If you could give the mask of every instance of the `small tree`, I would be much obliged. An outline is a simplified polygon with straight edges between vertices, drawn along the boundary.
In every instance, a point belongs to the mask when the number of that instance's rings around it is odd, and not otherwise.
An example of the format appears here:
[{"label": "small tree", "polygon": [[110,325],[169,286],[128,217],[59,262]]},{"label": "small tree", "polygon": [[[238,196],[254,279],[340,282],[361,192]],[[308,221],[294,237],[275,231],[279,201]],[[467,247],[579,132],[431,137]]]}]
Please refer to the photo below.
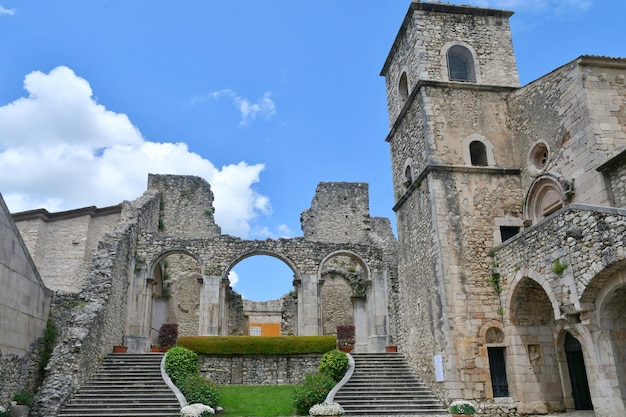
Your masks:
[{"label": "small tree", "polygon": [[170,347],[175,346],[177,341],[178,335],[178,323],[164,323],[160,328],[157,342],[160,347]]},{"label": "small tree", "polygon": [[347,346],[354,346],[355,342],[355,325],[341,325],[336,327],[337,335],[337,343],[339,348]]}]

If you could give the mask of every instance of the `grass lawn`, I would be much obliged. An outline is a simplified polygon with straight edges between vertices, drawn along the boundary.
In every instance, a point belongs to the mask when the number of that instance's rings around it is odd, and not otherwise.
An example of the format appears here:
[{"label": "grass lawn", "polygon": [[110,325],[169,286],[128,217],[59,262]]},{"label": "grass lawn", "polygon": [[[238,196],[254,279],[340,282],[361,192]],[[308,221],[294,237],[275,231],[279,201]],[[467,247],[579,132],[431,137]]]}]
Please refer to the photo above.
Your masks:
[{"label": "grass lawn", "polygon": [[222,397],[220,405],[224,408],[224,412],[220,414],[227,417],[239,417],[243,416],[266,417],[291,416],[294,414],[294,406],[292,396],[294,386],[229,386],[220,386]]}]

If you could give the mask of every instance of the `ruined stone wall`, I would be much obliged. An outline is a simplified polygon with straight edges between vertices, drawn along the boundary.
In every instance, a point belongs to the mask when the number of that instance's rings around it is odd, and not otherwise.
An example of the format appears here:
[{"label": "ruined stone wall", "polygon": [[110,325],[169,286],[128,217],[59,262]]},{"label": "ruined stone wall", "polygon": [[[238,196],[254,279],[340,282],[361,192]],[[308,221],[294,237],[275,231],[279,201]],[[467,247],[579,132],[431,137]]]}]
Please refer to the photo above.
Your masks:
[{"label": "ruined stone wall", "polygon": [[126,326],[127,310],[127,291],[132,270],[139,227],[154,227],[159,211],[159,194],[147,192],[132,203],[124,203],[119,223],[113,232],[102,239],[95,254],[81,292],[77,294],[56,292],[51,317],[58,329],[57,343],[47,368],[45,378],[36,396],[30,416],[37,417],[56,415],[60,409],[71,397],[95,372],[104,356],[110,352],[113,345],[122,343]]},{"label": "ruined stone wall", "polygon": [[200,362],[199,367],[201,373],[210,381],[219,385],[297,385],[302,381],[306,374],[316,372],[321,360],[321,355],[235,355],[231,356],[199,355]]},{"label": "ruined stone wall", "polygon": [[103,209],[89,208],[51,214],[44,210],[39,210],[15,214],[14,218],[45,283],[51,289],[78,293],[85,279],[85,273],[97,248],[97,244],[104,235],[113,231],[120,219],[120,208],[116,206]]},{"label": "ruined stone wall", "polygon": [[402,73],[407,72],[410,93],[420,80],[448,81],[446,52],[449,47],[457,43],[473,49],[478,58],[476,62],[477,82],[481,84],[518,87],[519,81],[509,26],[509,13],[466,7],[413,2],[404,21],[381,73],[386,79],[389,120],[392,126],[405,104],[401,100],[398,87]]},{"label": "ruined stone wall", "polygon": [[301,216],[302,229],[306,240],[339,243],[363,243],[367,241],[367,235],[370,230],[369,202],[368,183],[321,182],[316,188],[316,192],[309,209],[304,210]]},{"label": "ruined stone wall", "polygon": [[321,287],[321,294],[322,326],[324,335],[336,335],[336,327],[340,325],[354,325],[354,311],[351,298],[353,295],[353,290],[348,280],[341,275],[337,274],[329,274],[324,277],[324,281]]},{"label": "ruined stone wall", "polygon": [[161,194],[159,221],[158,228],[159,232],[170,236],[185,237],[196,237],[200,235],[207,237],[221,235],[221,229],[215,224],[213,203],[214,197],[209,185],[207,182],[197,177],[173,175],[158,175],[150,174],[148,180],[148,190],[159,190]]}]

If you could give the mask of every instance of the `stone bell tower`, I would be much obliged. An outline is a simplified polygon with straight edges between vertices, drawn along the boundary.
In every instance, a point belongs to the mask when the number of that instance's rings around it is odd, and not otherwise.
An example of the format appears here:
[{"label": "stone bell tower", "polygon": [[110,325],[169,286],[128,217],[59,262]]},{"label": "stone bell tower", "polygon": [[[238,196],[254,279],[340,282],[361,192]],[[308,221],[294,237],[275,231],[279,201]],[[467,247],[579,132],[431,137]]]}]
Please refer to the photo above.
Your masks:
[{"label": "stone bell tower", "polygon": [[412,1],[381,73],[386,82],[390,130],[386,140],[390,145],[399,243],[400,309],[405,312],[401,326],[400,345],[412,364],[440,397],[445,400],[471,397],[476,399],[493,398],[495,389],[490,378],[488,352],[480,338],[489,332],[492,347],[504,349],[504,334],[502,330],[502,307],[499,295],[491,283],[491,264],[490,249],[504,240],[502,230],[515,234],[524,225],[521,215],[523,195],[520,177],[520,158],[513,143],[513,136],[507,127],[507,96],[520,86],[508,20],[513,12],[481,8]]}]

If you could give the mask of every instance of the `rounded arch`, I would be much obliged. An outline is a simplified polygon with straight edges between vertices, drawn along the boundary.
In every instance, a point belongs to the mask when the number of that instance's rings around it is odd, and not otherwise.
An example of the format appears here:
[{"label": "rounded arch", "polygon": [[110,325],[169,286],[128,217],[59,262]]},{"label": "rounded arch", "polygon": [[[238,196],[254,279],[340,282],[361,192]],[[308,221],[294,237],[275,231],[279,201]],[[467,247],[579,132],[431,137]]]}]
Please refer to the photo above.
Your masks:
[{"label": "rounded arch", "polygon": [[558,173],[553,172],[549,172],[537,178],[531,185],[526,196],[525,213],[525,218],[530,219],[534,224],[565,206],[568,199],[573,193],[573,188],[572,183],[566,180]]},{"label": "rounded arch", "polygon": [[498,320],[489,320],[480,328],[479,333],[479,344],[493,344],[495,343],[500,344],[504,343],[504,327],[502,321]]},{"label": "rounded arch", "polygon": [[200,267],[201,273],[203,276],[205,269],[205,265],[201,257],[185,248],[181,247],[173,247],[161,251],[155,255],[149,264],[148,269],[148,279],[154,278],[153,277],[156,269],[163,260],[169,256],[176,254],[183,254],[188,256],[192,258],[197,261]]},{"label": "rounded arch", "polygon": [[338,256],[347,256],[351,258],[357,262],[361,266],[365,272],[365,279],[369,280],[371,276],[371,272],[368,265],[361,256],[354,252],[349,250],[339,250],[329,253],[319,262],[318,278],[322,278],[324,271],[325,264],[332,258]]},{"label": "rounded arch", "polygon": [[274,251],[265,249],[253,249],[245,252],[232,259],[227,266],[223,269],[222,274],[222,280],[228,280],[228,275],[231,270],[239,263],[243,260],[250,257],[257,256],[270,256],[278,259],[286,264],[293,272],[294,276],[294,280],[299,280],[301,276],[301,273],[296,265],[290,258],[279,252]]},{"label": "rounded arch", "polygon": [[544,275],[527,268],[521,268],[511,280],[505,298],[506,311],[508,314],[509,322],[515,310],[513,305],[516,292],[520,290],[520,285],[523,280],[527,279],[532,281],[541,287],[545,293],[551,305],[552,317],[553,320],[558,320],[561,314],[560,312],[559,303],[554,293],[550,284]]},{"label": "rounded arch", "polygon": [[480,83],[481,79],[476,52],[472,46],[464,42],[458,41],[453,41],[445,44],[440,51],[441,60],[442,76],[444,80],[476,83]]}]

